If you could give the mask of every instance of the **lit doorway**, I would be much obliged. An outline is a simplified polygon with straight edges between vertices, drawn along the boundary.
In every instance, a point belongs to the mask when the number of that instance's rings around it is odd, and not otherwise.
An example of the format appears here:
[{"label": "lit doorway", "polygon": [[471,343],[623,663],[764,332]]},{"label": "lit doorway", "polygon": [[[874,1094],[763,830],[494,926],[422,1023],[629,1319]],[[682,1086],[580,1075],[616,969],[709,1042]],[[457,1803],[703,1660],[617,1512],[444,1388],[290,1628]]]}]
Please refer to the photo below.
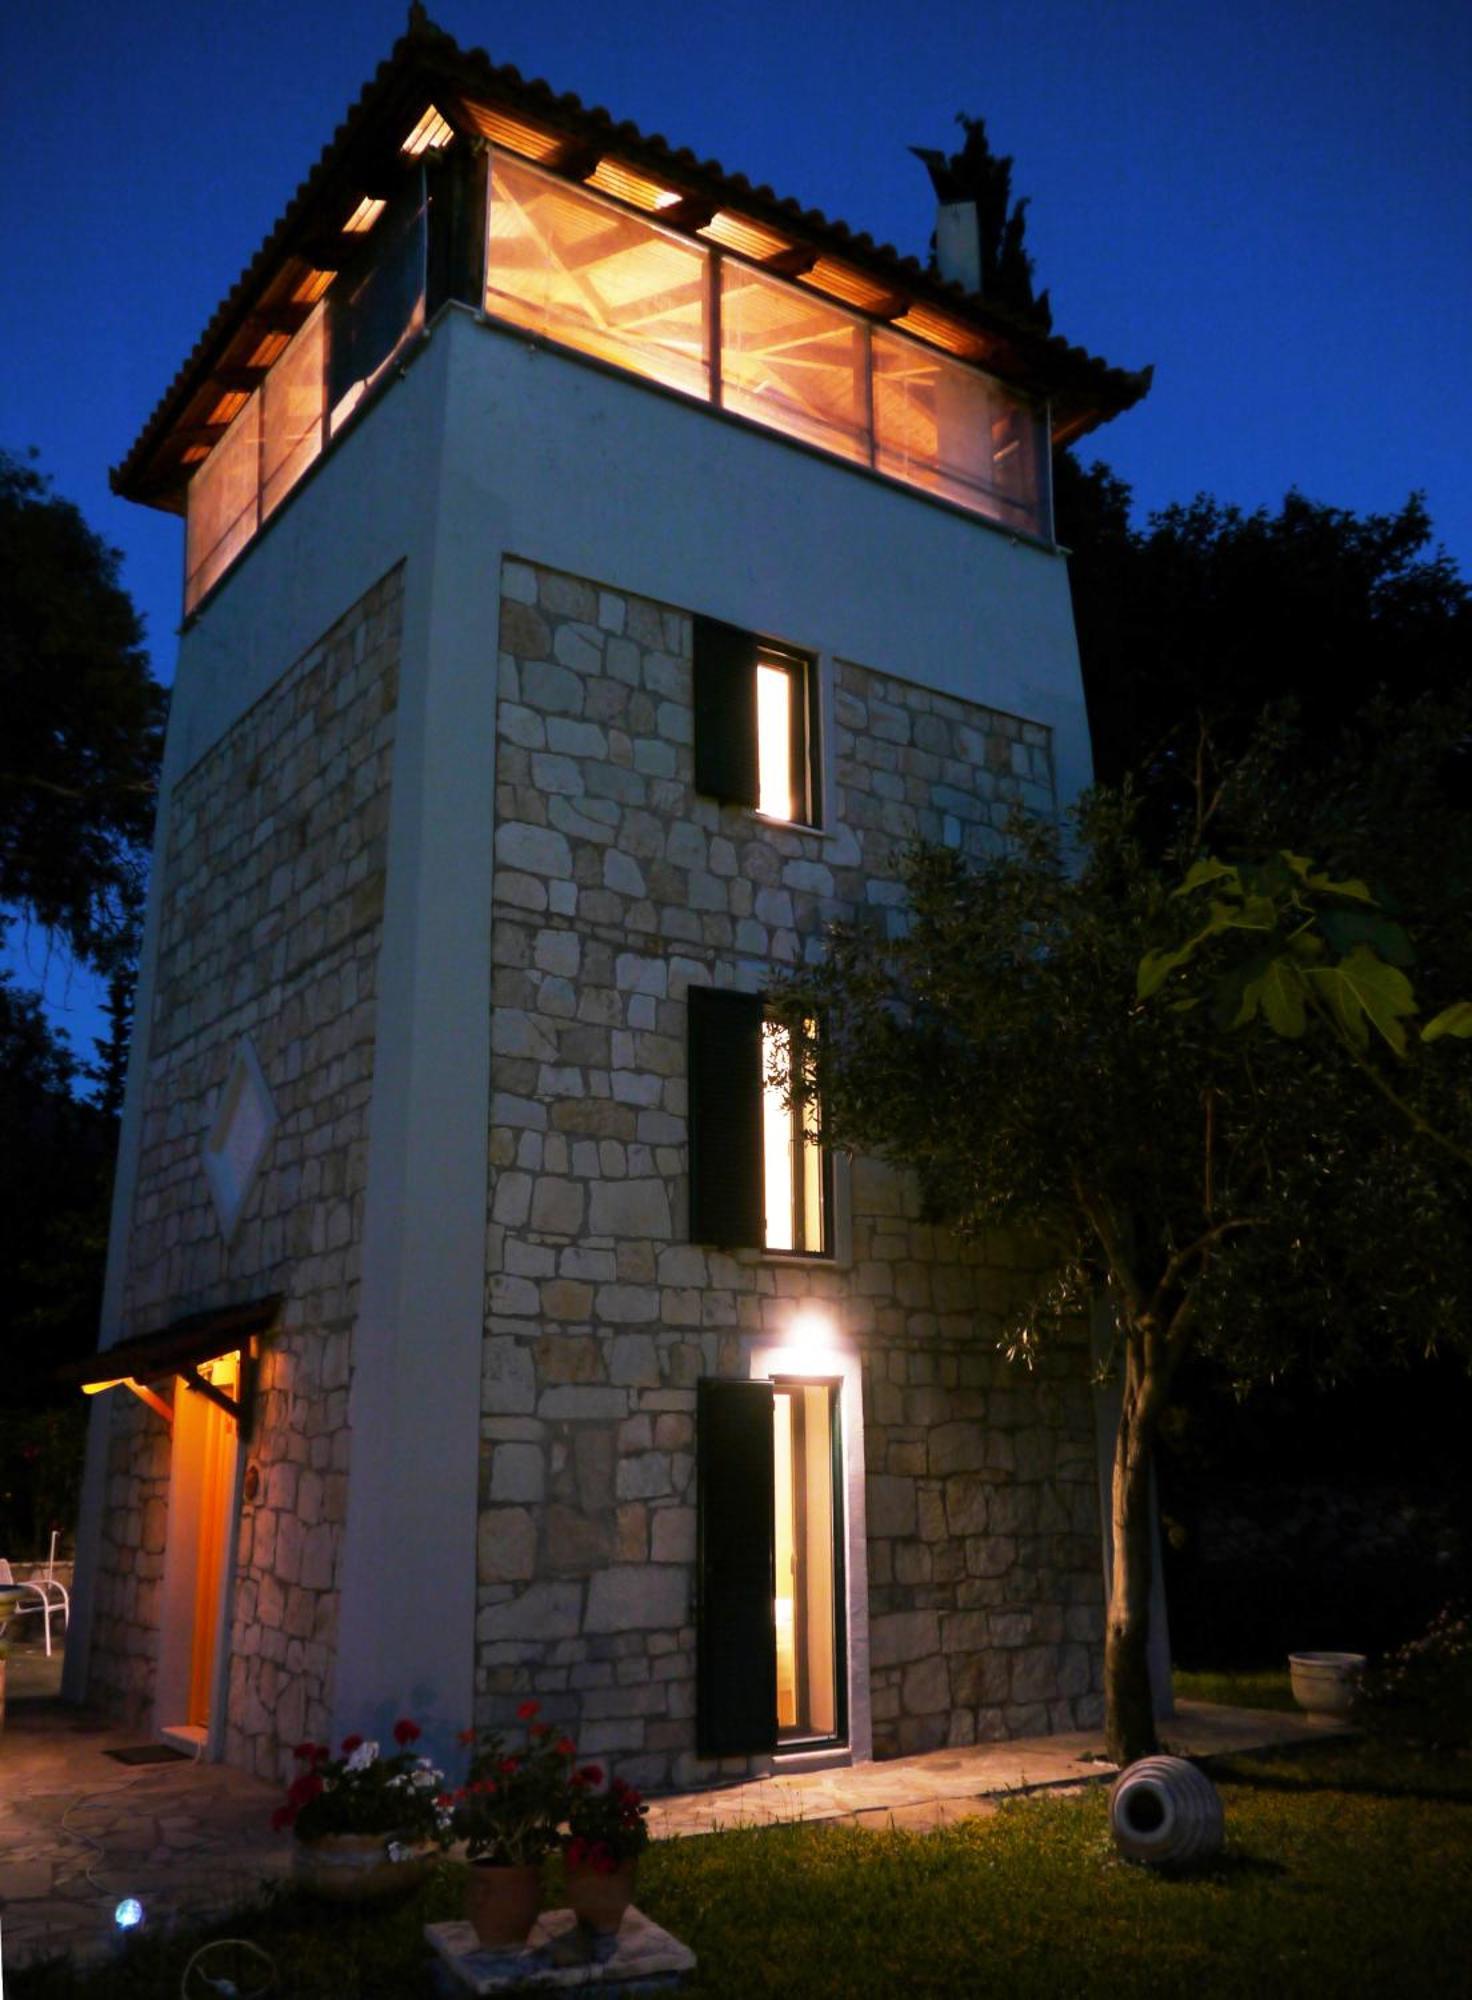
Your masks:
[{"label": "lit doorway", "polygon": [[843,1743],[846,1735],[845,1608],[839,1382],[778,1379],[773,1382],[773,1570],[775,1601],[777,1741],[782,1749]]},{"label": "lit doorway", "polygon": [[[228,1409],[181,1378],[176,1378],[156,1716],[160,1734],[178,1746],[200,1751],[208,1749],[220,1678],[221,1641],[233,1540],[238,1464],[237,1422]],[[238,1405],[240,1385],[239,1354],[229,1354],[198,1364],[199,1379]]]}]

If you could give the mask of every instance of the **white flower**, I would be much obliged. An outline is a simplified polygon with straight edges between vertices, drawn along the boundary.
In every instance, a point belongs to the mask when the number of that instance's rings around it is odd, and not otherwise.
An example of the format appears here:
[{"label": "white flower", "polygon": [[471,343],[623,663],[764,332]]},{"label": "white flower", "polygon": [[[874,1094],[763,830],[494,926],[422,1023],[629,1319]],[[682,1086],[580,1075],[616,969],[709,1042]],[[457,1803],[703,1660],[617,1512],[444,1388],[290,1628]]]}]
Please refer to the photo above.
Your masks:
[{"label": "white flower", "polygon": [[411,1781],[415,1788],[422,1789],[435,1789],[439,1785],[442,1775],[431,1767],[413,1772]]},{"label": "white flower", "polygon": [[365,1770],[377,1760],[379,1752],[379,1742],[370,1740],[362,1743],[352,1752],[347,1761],[346,1768],[348,1772],[360,1772]]},{"label": "white flower", "polygon": [[405,1844],[397,1841],[388,1841],[386,1850],[389,1861],[397,1864],[413,1859],[413,1850]]}]

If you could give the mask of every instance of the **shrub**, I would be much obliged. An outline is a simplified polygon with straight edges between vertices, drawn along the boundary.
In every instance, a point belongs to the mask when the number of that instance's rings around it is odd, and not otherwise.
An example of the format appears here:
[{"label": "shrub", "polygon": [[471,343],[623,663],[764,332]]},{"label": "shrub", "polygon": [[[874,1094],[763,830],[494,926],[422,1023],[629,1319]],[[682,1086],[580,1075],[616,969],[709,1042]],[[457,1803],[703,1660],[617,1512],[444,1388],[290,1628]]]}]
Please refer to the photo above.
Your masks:
[{"label": "shrub", "polygon": [[1434,1618],[1425,1632],[1392,1654],[1366,1676],[1356,1708],[1356,1718],[1369,1733],[1436,1749],[1460,1749],[1472,1744],[1472,1616],[1465,1608],[1447,1606]]}]

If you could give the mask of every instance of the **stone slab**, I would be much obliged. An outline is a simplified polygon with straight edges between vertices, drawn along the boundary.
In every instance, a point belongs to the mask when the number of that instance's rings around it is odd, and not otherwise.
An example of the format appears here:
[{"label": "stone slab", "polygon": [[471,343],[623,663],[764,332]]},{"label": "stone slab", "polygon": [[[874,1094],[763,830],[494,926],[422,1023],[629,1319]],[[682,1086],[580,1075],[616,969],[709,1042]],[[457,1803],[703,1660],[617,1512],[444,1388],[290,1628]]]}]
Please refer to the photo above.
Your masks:
[{"label": "stone slab", "polygon": [[617,1935],[593,1938],[580,1930],[573,1911],[566,1909],[542,1913],[523,1947],[496,1951],[481,1946],[471,1924],[461,1921],[425,1925],[425,1935],[448,1979],[448,1992],[490,1995],[523,1988],[563,1989],[594,1986],[614,1989],[621,1995],[678,1989],[696,1962],[694,1952],[631,1905]]}]

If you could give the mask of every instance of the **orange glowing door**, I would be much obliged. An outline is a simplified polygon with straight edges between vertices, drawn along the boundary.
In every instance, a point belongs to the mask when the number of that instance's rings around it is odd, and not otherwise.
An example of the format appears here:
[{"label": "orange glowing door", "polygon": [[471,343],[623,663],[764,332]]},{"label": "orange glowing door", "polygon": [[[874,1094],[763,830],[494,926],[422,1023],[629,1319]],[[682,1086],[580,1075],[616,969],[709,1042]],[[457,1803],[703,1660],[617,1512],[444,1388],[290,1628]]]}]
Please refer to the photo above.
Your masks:
[{"label": "orange glowing door", "polygon": [[[188,1724],[206,1728],[209,1721],[222,1579],[227,1541],[235,1456],[234,1427],[228,1415],[217,1406],[202,1399],[199,1414],[201,1422],[198,1513],[199,1533],[195,1578],[187,1715]],[[237,1395],[238,1367],[234,1355],[206,1364],[200,1371],[227,1395]]]}]

